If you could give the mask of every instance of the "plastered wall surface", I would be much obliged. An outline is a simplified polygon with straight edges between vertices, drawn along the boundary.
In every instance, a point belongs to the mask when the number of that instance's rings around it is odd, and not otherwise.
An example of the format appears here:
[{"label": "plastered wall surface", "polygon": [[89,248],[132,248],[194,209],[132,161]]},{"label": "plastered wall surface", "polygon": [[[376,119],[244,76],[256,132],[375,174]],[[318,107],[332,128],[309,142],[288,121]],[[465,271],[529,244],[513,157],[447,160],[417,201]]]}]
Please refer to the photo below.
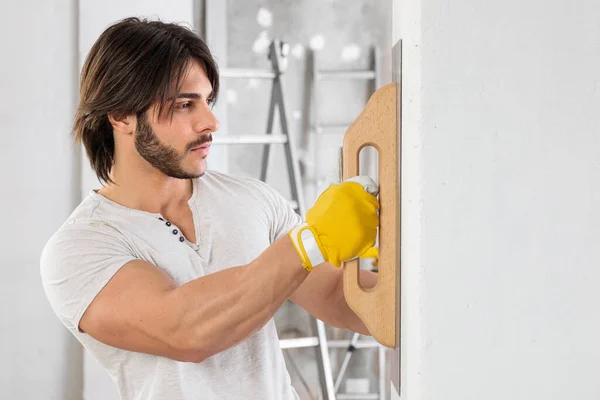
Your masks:
[{"label": "plastered wall surface", "polygon": [[403,285],[413,285],[411,295],[403,294],[403,308],[410,317],[404,320],[409,353],[403,362],[405,381],[402,397],[410,400],[451,399],[597,399],[600,391],[594,368],[600,352],[596,339],[600,333],[600,319],[596,311],[598,300],[600,217],[597,206],[600,194],[600,147],[597,133],[600,122],[599,67],[598,45],[600,8],[595,1],[568,2],[563,0],[518,2],[512,0],[500,3],[401,1],[395,3],[408,14],[396,15],[395,28],[410,43],[410,56],[405,55],[405,82],[420,82],[405,86],[405,101],[416,103],[404,116],[411,129],[405,131],[405,153],[418,174],[406,195],[421,204],[409,206],[420,216],[403,230],[403,236],[417,246],[404,247]]}]

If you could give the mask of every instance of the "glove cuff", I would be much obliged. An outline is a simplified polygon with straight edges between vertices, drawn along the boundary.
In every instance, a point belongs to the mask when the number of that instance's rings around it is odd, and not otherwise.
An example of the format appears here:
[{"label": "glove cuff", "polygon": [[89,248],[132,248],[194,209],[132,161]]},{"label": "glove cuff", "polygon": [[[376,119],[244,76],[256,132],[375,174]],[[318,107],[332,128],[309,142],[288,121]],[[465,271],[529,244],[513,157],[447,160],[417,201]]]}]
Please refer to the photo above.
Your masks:
[{"label": "glove cuff", "polygon": [[303,267],[310,272],[317,265],[326,261],[316,234],[306,222],[293,228],[288,234],[302,262]]}]

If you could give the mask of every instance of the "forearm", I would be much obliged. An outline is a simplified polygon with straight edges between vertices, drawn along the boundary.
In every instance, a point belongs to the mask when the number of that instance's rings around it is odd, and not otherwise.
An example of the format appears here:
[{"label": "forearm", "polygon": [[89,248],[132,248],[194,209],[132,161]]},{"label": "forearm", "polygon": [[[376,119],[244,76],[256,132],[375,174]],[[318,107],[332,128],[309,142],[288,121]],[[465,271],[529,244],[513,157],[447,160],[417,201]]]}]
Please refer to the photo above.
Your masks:
[{"label": "forearm", "polygon": [[177,317],[179,321],[178,340],[183,341],[183,346],[195,355],[193,359],[199,361],[232,347],[241,342],[264,326],[280,307],[306,278],[309,274],[302,266],[299,258],[288,237],[284,237],[273,244],[250,264],[226,269],[189,282],[174,290],[171,297],[174,305],[173,309],[179,310]]},{"label": "forearm", "polygon": [[[345,298],[343,291],[343,280],[339,279],[338,285],[337,285],[333,295],[333,301],[332,308],[337,315],[336,319],[338,327],[365,335],[371,335],[367,328],[362,321],[349,306]],[[375,273],[361,268],[359,277],[359,281],[364,288],[371,288],[377,285],[378,279],[378,275]]]}]

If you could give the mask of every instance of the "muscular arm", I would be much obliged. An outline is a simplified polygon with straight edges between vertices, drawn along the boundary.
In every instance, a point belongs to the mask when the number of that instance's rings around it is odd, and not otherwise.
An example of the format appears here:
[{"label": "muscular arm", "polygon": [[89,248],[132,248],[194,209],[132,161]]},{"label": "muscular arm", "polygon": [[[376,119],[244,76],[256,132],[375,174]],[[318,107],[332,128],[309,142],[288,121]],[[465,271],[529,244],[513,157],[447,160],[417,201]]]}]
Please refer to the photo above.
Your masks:
[{"label": "muscular arm", "polygon": [[129,262],[120,269],[89,306],[80,322],[79,328],[101,342],[117,348],[163,356],[181,361],[198,362],[236,345],[263,327],[279,308],[301,284],[309,274],[302,268],[299,258],[287,236],[278,240],[250,264],[226,269],[178,286],[159,268],[140,260]]},{"label": "muscular arm", "polygon": [[[366,335],[371,335],[364,324],[348,305],[345,299],[343,291],[343,269],[338,269],[328,263],[324,263],[313,270],[309,276],[289,299],[299,305],[312,315],[320,319],[329,325]],[[377,284],[378,278],[377,274],[366,270],[360,270],[359,280],[364,288],[372,288]]]}]

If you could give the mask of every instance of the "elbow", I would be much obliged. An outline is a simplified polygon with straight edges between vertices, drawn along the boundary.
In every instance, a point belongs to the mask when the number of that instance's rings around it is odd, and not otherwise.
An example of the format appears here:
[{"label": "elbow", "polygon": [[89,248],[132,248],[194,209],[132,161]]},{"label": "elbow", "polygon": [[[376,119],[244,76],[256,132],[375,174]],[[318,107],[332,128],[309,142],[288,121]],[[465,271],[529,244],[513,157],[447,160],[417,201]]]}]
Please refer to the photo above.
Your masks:
[{"label": "elbow", "polygon": [[174,336],[172,347],[174,350],[174,357],[171,357],[177,361],[193,363],[200,363],[212,356],[213,354],[209,351],[206,343],[198,339],[198,337],[192,333],[181,333]]},{"label": "elbow", "polygon": [[[174,345],[177,349],[178,361],[196,363],[200,363],[207,359],[240,343],[240,340],[236,340],[231,335],[223,334],[216,334],[212,331],[199,331],[197,330],[178,335]],[[229,333],[238,333],[234,331]],[[246,334],[244,337],[250,336]]]},{"label": "elbow", "polygon": [[213,354],[209,354],[206,350],[199,347],[191,346],[183,346],[178,349],[179,359],[178,361],[182,362],[195,363],[200,363],[208,358]]},{"label": "elbow", "polygon": [[208,357],[203,352],[195,350],[189,350],[183,353],[182,352],[182,357],[178,361],[182,362],[195,363],[200,363],[207,359]]}]

